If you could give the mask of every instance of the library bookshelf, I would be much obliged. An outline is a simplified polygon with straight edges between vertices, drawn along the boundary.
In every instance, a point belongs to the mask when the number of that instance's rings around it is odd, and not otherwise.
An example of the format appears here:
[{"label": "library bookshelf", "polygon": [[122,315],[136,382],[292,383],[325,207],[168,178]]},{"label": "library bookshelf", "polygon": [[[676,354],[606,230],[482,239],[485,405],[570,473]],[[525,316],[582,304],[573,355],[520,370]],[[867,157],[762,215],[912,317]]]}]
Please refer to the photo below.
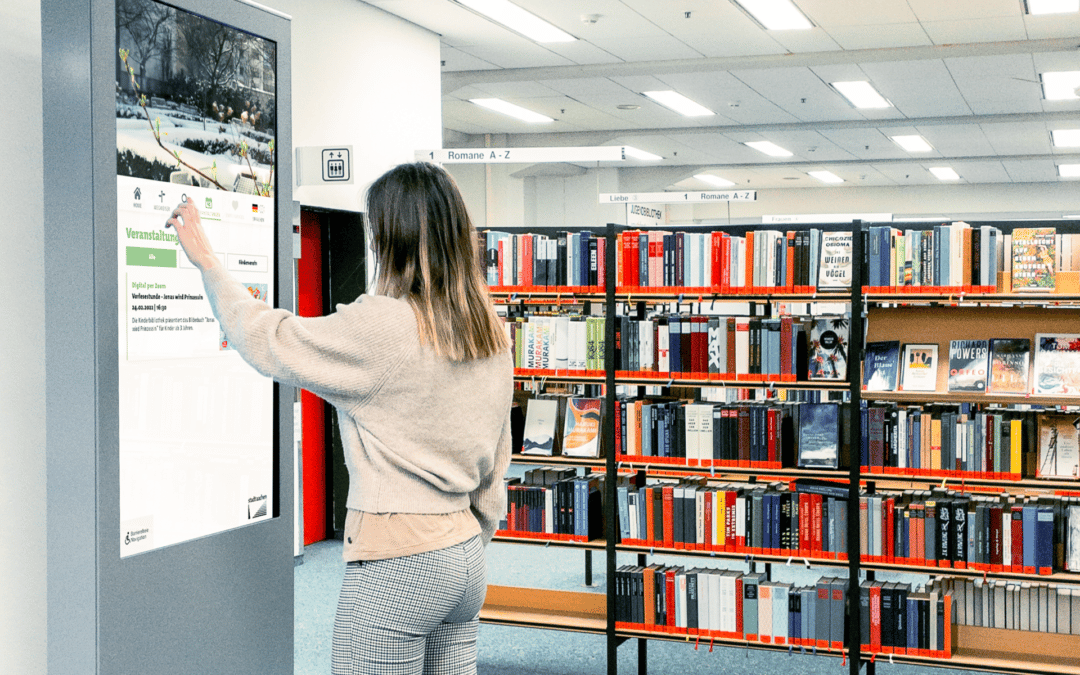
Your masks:
[{"label": "library bookshelf", "polygon": [[[843,643],[821,649],[706,634],[635,629],[616,625],[615,584],[617,553],[636,555],[640,566],[655,556],[687,557],[693,565],[714,561],[748,565],[751,571],[794,565],[834,575],[845,569],[849,579],[873,580],[877,571],[964,580],[1075,587],[1080,597],[1080,573],[1055,569],[1049,575],[1008,568],[945,567],[890,556],[840,555],[797,550],[701,549],[667,546],[655,541],[621,541],[615,518],[616,486],[606,480],[604,537],[583,542],[499,532],[496,541],[535,546],[553,546],[605,552],[608,585],[607,594],[557,592],[492,586],[480,619],[491,623],[607,634],[608,673],[617,673],[617,648],[627,638],[638,641],[640,675],[647,673],[646,647],[649,640],[692,642],[695,648],[757,649],[822,655],[842,659],[852,675],[864,669],[871,675],[878,664],[891,663],[1008,673],[1080,673],[1080,636],[955,624],[951,633],[952,654],[869,653],[850,629]],[[984,496],[1080,495],[1079,482],[945,471],[920,474],[861,467],[855,447],[848,468],[818,470],[779,466],[694,465],[693,461],[615,454],[614,445],[615,386],[681,388],[679,395],[704,387],[739,388],[812,392],[846,390],[850,411],[858,410],[864,400],[873,404],[916,405],[1080,406],[1080,397],[949,393],[947,368],[938,368],[936,392],[863,392],[860,368],[863,340],[851,342],[847,380],[829,383],[737,379],[705,373],[662,374],[618,370],[614,359],[615,321],[605,322],[605,367],[601,373],[515,372],[517,382],[604,385],[605,407],[602,432],[609,450],[603,459],[515,456],[514,462],[602,470],[609,476],[632,474],[644,480],[670,478],[702,478],[712,483],[731,481],[782,483],[805,478],[834,481],[848,489],[849,504],[858,504],[861,495],[885,491],[926,490],[939,487]],[[852,287],[860,292],[720,292],[717,287],[633,287],[616,285],[614,273],[607,274],[605,287],[543,288],[494,288],[491,293],[497,304],[590,308],[601,301],[608,318],[661,303],[684,304],[746,303],[753,315],[789,303],[844,303],[850,316],[849,336],[865,335],[865,342],[890,340],[938,344],[939,354],[947,354],[950,340],[992,337],[1033,337],[1037,333],[1079,333],[1080,297],[1068,283],[1061,293],[1037,295],[1001,292],[1001,279],[995,292],[973,292],[959,288],[886,292],[866,287],[864,266],[852,267]],[[860,552],[860,520],[854,517],[847,519],[846,551]],[[848,626],[859,626],[862,609],[853,592],[845,603]],[[852,238],[852,259],[866,260],[863,238]],[[850,437],[861,438],[861,415],[850,415]],[[606,270],[617,270],[616,246],[607,246]],[[613,242],[618,228],[610,225],[604,235]],[[832,228],[867,230],[859,223]]]}]

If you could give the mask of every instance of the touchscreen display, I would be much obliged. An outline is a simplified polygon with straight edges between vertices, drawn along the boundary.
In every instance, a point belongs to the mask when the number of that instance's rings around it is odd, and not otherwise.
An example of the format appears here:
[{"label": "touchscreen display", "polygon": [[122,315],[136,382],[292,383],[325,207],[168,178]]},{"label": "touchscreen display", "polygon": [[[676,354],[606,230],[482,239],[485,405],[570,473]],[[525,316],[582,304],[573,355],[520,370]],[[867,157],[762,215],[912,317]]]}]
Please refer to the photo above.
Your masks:
[{"label": "touchscreen display", "polygon": [[213,316],[198,272],[187,259],[166,219],[181,201],[194,202],[221,264],[259,301],[274,302],[275,204],[276,46],[273,42],[152,0],[117,0],[116,108],[118,223],[120,556],[124,557],[209,535],[274,517],[273,384],[241,360]]}]

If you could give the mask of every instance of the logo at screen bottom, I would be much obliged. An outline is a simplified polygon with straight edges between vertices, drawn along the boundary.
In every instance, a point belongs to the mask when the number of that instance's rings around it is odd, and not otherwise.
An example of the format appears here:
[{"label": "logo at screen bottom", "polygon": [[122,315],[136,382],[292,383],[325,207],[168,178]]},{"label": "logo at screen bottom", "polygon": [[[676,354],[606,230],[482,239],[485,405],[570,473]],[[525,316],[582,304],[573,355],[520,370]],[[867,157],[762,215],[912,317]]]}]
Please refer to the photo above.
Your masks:
[{"label": "logo at screen bottom", "polygon": [[253,519],[266,516],[267,514],[267,499],[266,495],[260,495],[249,498],[248,503],[248,515],[249,519]]}]

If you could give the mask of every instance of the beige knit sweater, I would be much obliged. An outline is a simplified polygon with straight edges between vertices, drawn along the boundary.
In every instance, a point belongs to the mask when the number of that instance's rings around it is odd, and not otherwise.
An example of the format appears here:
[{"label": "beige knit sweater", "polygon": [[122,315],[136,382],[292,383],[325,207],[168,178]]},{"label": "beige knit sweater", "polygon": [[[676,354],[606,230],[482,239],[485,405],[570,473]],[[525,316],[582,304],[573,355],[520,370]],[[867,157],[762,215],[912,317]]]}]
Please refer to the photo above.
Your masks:
[{"label": "beige knit sweater", "polygon": [[415,315],[406,301],[367,294],[324,317],[304,318],[252,298],[246,289],[219,265],[202,273],[213,311],[234,348],[257,371],[280,382],[307,389],[336,407],[350,480],[347,508],[372,513],[443,514],[470,508],[480,523],[485,544],[490,540],[506,508],[503,480],[510,458],[510,415],[514,368],[509,351],[494,357],[464,362],[451,362],[420,343]]}]

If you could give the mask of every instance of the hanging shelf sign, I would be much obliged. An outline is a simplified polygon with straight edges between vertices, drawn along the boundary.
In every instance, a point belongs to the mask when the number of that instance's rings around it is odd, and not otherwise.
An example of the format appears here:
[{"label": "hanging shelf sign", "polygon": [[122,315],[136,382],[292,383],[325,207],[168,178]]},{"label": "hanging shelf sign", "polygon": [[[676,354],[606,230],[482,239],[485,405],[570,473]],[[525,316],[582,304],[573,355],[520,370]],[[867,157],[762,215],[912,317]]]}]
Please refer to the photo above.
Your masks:
[{"label": "hanging shelf sign", "polygon": [[661,204],[745,201],[757,201],[757,191],[741,191],[660,192],[642,193],[600,193],[598,202],[602,204],[627,203],[654,203]]},{"label": "hanging shelf sign", "polygon": [[426,161],[442,163],[498,163],[506,164],[529,163],[574,162],[625,161],[624,146],[601,146],[599,147],[549,147],[527,148],[474,148],[417,150],[415,154],[417,161]]}]

